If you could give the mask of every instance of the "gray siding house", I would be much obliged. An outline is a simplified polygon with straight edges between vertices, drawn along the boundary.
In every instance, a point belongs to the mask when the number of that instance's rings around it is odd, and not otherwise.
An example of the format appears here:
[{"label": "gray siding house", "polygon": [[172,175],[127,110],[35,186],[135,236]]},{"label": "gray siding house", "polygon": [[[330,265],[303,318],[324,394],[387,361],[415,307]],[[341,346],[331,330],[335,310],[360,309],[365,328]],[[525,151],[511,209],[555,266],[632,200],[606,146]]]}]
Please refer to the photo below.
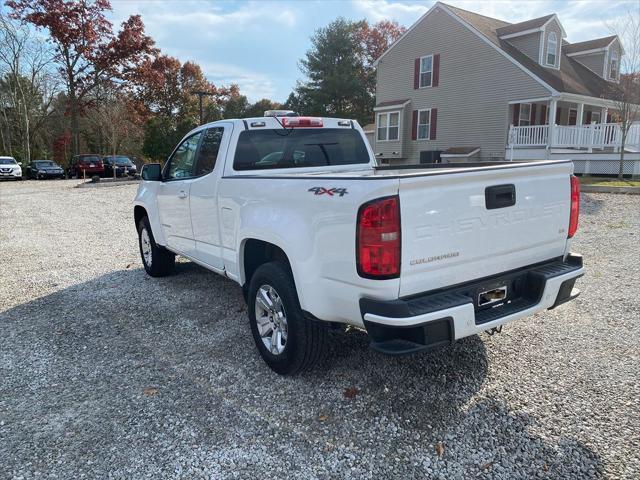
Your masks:
[{"label": "gray siding house", "polygon": [[[612,97],[613,87],[619,79],[620,58],[624,52],[617,36],[572,44],[566,41],[566,34],[556,14],[514,24],[477,14],[438,2],[404,33],[377,61],[377,81],[373,148],[381,164],[426,163],[440,160],[451,161],[502,160],[513,154],[513,142],[517,149],[526,148],[530,158],[532,149],[538,149],[540,158],[548,158],[565,133],[561,127],[591,128],[611,120],[610,114],[615,106]],[[567,145],[566,148],[591,149],[589,145]]]}]

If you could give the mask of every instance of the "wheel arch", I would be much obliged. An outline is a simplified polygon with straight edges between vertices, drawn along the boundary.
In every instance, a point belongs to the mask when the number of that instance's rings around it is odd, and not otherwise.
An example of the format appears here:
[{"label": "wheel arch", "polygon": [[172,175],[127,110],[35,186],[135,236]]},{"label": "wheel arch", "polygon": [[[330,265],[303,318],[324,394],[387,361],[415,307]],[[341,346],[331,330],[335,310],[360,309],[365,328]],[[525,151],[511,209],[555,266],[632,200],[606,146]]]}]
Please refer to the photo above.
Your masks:
[{"label": "wheel arch", "polygon": [[292,276],[295,285],[295,277],[291,263],[288,256],[283,248],[275,243],[257,238],[250,237],[243,239],[240,246],[239,265],[240,282],[245,292],[252,276],[259,267],[264,264],[273,261],[279,261],[285,264]]},{"label": "wheel arch", "polygon": [[139,228],[138,227],[140,220],[146,216],[148,216],[148,214],[145,208],[141,205],[135,205],[134,210],[134,219],[136,228]]}]

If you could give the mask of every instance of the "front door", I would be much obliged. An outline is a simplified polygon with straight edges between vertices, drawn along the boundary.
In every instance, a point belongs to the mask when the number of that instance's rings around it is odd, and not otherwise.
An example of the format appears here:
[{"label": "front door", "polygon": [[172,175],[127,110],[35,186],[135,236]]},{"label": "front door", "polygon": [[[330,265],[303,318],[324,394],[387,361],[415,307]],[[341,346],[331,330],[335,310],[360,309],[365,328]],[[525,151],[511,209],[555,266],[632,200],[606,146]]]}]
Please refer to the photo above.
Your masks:
[{"label": "front door", "polygon": [[167,246],[173,251],[193,257],[195,252],[195,244],[191,222],[189,197],[192,182],[195,176],[195,162],[198,145],[201,137],[201,131],[184,140],[173,153],[165,166],[163,173],[163,180],[158,189],[157,199],[159,216]]}]

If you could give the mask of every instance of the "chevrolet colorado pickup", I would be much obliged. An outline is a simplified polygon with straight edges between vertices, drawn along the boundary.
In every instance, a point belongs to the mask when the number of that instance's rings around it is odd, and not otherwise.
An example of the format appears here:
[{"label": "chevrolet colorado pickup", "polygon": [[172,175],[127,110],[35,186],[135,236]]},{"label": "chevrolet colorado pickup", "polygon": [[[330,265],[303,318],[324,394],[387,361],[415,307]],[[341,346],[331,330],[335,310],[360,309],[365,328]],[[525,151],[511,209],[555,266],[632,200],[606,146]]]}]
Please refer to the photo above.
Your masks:
[{"label": "chevrolet colorado pickup", "polygon": [[353,120],[309,117],[268,117],[214,122],[194,129],[180,142],[165,164],[145,164],[133,209],[143,266],[150,276],[165,276],[172,271],[177,253],[240,284],[246,297],[251,331],[262,358],[276,373],[292,374],[310,367],[321,357],[327,338],[327,327],[347,324],[367,330],[373,349],[390,354],[411,353],[452,342],[559,305],[578,296],[574,281],[584,273],[581,256],[570,252],[571,239],[578,228],[579,186],[570,161],[554,161],[416,165],[407,168],[379,167],[360,126]]}]

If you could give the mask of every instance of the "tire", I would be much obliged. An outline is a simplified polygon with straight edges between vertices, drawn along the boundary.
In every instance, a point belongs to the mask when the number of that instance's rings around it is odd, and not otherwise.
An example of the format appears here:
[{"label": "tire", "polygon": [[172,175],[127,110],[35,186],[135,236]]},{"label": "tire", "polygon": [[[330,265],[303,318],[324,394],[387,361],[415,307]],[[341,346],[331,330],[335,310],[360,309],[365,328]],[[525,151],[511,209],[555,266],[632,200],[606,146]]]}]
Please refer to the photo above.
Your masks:
[{"label": "tire", "polygon": [[[270,262],[259,267],[250,280],[248,292],[248,309],[251,330],[257,347],[265,363],[279,375],[293,375],[311,368],[321,360],[326,350],[327,328],[319,322],[309,319],[301,309],[290,270],[282,262]],[[257,296],[267,293],[275,309],[270,312],[263,308],[264,302],[257,301]],[[261,327],[266,340],[261,336],[258,324],[259,310],[262,319],[271,318],[261,322]],[[275,336],[277,342],[275,348],[271,341],[278,330],[281,337]],[[275,316],[274,312],[280,308],[284,318]],[[283,329],[287,340],[282,343]],[[273,289],[274,296],[269,289]]]},{"label": "tire", "polygon": [[148,217],[144,216],[140,221],[138,225],[139,246],[142,262],[146,272],[153,277],[161,277],[169,275],[174,271],[175,263],[175,254],[161,246],[157,245],[153,236]]}]

